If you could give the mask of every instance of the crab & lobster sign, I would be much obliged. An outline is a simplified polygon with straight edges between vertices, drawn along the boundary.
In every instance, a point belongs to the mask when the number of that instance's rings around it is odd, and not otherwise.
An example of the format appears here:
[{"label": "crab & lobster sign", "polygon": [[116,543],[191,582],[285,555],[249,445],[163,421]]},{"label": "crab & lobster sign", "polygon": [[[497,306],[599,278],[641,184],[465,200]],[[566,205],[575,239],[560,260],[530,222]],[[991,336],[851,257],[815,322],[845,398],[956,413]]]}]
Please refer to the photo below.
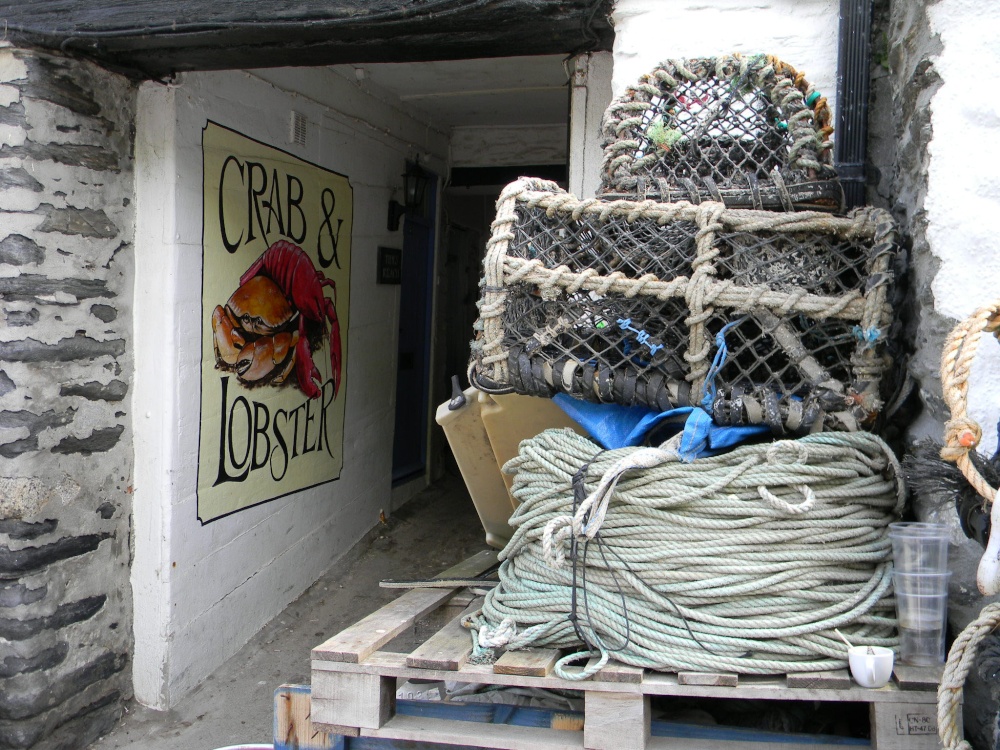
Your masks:
[{"label": "crab & lobster sign", "polygon": [[[212,317],[213,340],[217,367],[235,373],[240,382],[249,387],[268,385],[281,386],[287,384],[294,371],[296,385],[310,399],[321,395],[322,377],[312,355],[320,346],[329,326],[331,377],[335,399],[341,382],[341,335],[336,309],[336,284],[314,266],[308,255],[298,246],[286,240],[279,240],[270,245],[240,277],[240,284],[225,304],[215,306]],[[325,287],[333,289],[333,300],[324,293]]]}]

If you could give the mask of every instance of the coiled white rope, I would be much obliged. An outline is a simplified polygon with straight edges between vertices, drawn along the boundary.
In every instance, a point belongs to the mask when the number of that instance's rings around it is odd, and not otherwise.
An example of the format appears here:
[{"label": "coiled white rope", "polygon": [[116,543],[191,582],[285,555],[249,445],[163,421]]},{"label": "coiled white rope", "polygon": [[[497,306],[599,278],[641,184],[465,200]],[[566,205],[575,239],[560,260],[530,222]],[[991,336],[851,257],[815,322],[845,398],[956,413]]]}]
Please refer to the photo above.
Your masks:
[{"label": "coiled white rope", "polygon": [[[890,583],[891,547],[886,528],[900,514],[905,496],[898,464],[886,444],[870,433],[822,433],[799,439],[738,448],[727,454],[682,464],[672,446],[607,451],[571,431],[550,430],[524,442],[505,470],[514,473],[513,493],[521,503],[510,521],[516,533],[501,554],[500,584],[487,595],[482,610],[465,621],[475,632],[476,658],[485,658],[488,648],[585,647],[559,661],[555,672],[566,679],[582,679],[594,673],[611,657],[628,664],[668,671],[695,670],[763,674],[826,670],[845,666],[846,654],[835,627],[858,644],[896,646],[896,623]],[[571,662],[599,654],[600,660],[580,672],[565,669]]]}]

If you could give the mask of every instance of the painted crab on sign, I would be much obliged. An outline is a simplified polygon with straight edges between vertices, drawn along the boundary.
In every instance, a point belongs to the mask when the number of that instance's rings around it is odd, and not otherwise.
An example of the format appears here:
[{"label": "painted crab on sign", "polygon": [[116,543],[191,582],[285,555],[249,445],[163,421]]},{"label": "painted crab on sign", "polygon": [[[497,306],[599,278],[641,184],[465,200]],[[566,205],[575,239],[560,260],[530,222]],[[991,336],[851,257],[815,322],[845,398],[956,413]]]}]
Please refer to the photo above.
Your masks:
[{"label": "painted crab on sign", "polygon": [[[212,316],[213,337],[217,366],[236,373],[238,379],[247,386],[284,385],[294,370],[299,388],[311,399],[321,394],[322,378],[312,355],[322,342],[328,323],[332,381],[336,398],[341,380],[341,348],[340,327],[335,308],[336,284],[317,270],[306,253],[295,244],[282,240],[272,244],[241,276],[240,285],[225,304],[216,306]],[[333,289],[334,299],[326,297],[324,287]]]}]

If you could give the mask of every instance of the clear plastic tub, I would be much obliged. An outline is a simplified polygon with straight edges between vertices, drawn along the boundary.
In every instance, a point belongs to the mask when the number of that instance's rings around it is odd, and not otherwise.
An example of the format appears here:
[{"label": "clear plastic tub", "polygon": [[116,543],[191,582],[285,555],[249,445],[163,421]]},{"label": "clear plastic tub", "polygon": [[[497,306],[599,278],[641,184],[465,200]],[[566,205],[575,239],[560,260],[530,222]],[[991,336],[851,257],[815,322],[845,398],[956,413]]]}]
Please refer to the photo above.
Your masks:
[{"label": "clear plastic tub", "polygon": [[900,594],[897,590],[895,598],[899,625],[900,641],[899,657],[901,662],[924,667],[944,663],[945,649],[946,623],[948,597],[947,593],[922,595],[912,594]]},{"label": "clear plastic tub", "polygon": [[946,572],[950,531],[946,525],[920,522],[897,522],[889,525],[889,535],[893,548],[894,566],[896,570],[906,573],[928,572]]},{"label": "clear plastic tub", "polygon": [[941,628],[932,630],[913,630],[900,627],[899,662],[913,666],[935,666],[945,663],[945,630],[943,626]]},{"label": "clear plastic tub", "polygon": [[947,594],[951,572],[935,573],[922,572],[916,573],[908,573],[894,569],[892,577],[894,588],[897,596],[908,596],[912,595],[923,596],[929,596]]}]

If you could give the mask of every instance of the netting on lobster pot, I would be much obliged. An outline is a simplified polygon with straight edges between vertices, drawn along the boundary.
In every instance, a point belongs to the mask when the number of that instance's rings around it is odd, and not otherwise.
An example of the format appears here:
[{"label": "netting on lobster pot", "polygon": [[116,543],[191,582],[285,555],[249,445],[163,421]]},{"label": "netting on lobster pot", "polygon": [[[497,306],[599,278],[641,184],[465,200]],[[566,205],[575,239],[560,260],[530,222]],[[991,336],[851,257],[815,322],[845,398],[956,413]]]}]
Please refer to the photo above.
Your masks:
[{"label": "netting on lobster pot", "polygon": [[665,202],[715,200],[730,206],[792,211],[802,209],[836,211],[843,206],[843,195],[832,164],[832,115],[826,100],[791,66],[773,56],[731,56],[664,61],[607,107],[602,128],[602,141],[605,152],[600,193],[604,197],[649,197]]},{"label": "netting on lobster pot", "polygon": [[893,318],[887,295],[893,279],[891,264],[896,253],[894,224],[886,211],[867,209],[842,218],[819,212],[786,213],[728,209],[715,201],[702,204],[579,200],[549,182],[526,179],[511,184],[502,194],[487,251],[469,381],[488,393],[516,392],[548,397],[561,392],[588,401],[666,408],[704,404],[720,424],[768,424],[775,433],[804,433],[815,429],[854,430],[872,425],[889,384],[882,381],[890,363],[885,341]]}]

